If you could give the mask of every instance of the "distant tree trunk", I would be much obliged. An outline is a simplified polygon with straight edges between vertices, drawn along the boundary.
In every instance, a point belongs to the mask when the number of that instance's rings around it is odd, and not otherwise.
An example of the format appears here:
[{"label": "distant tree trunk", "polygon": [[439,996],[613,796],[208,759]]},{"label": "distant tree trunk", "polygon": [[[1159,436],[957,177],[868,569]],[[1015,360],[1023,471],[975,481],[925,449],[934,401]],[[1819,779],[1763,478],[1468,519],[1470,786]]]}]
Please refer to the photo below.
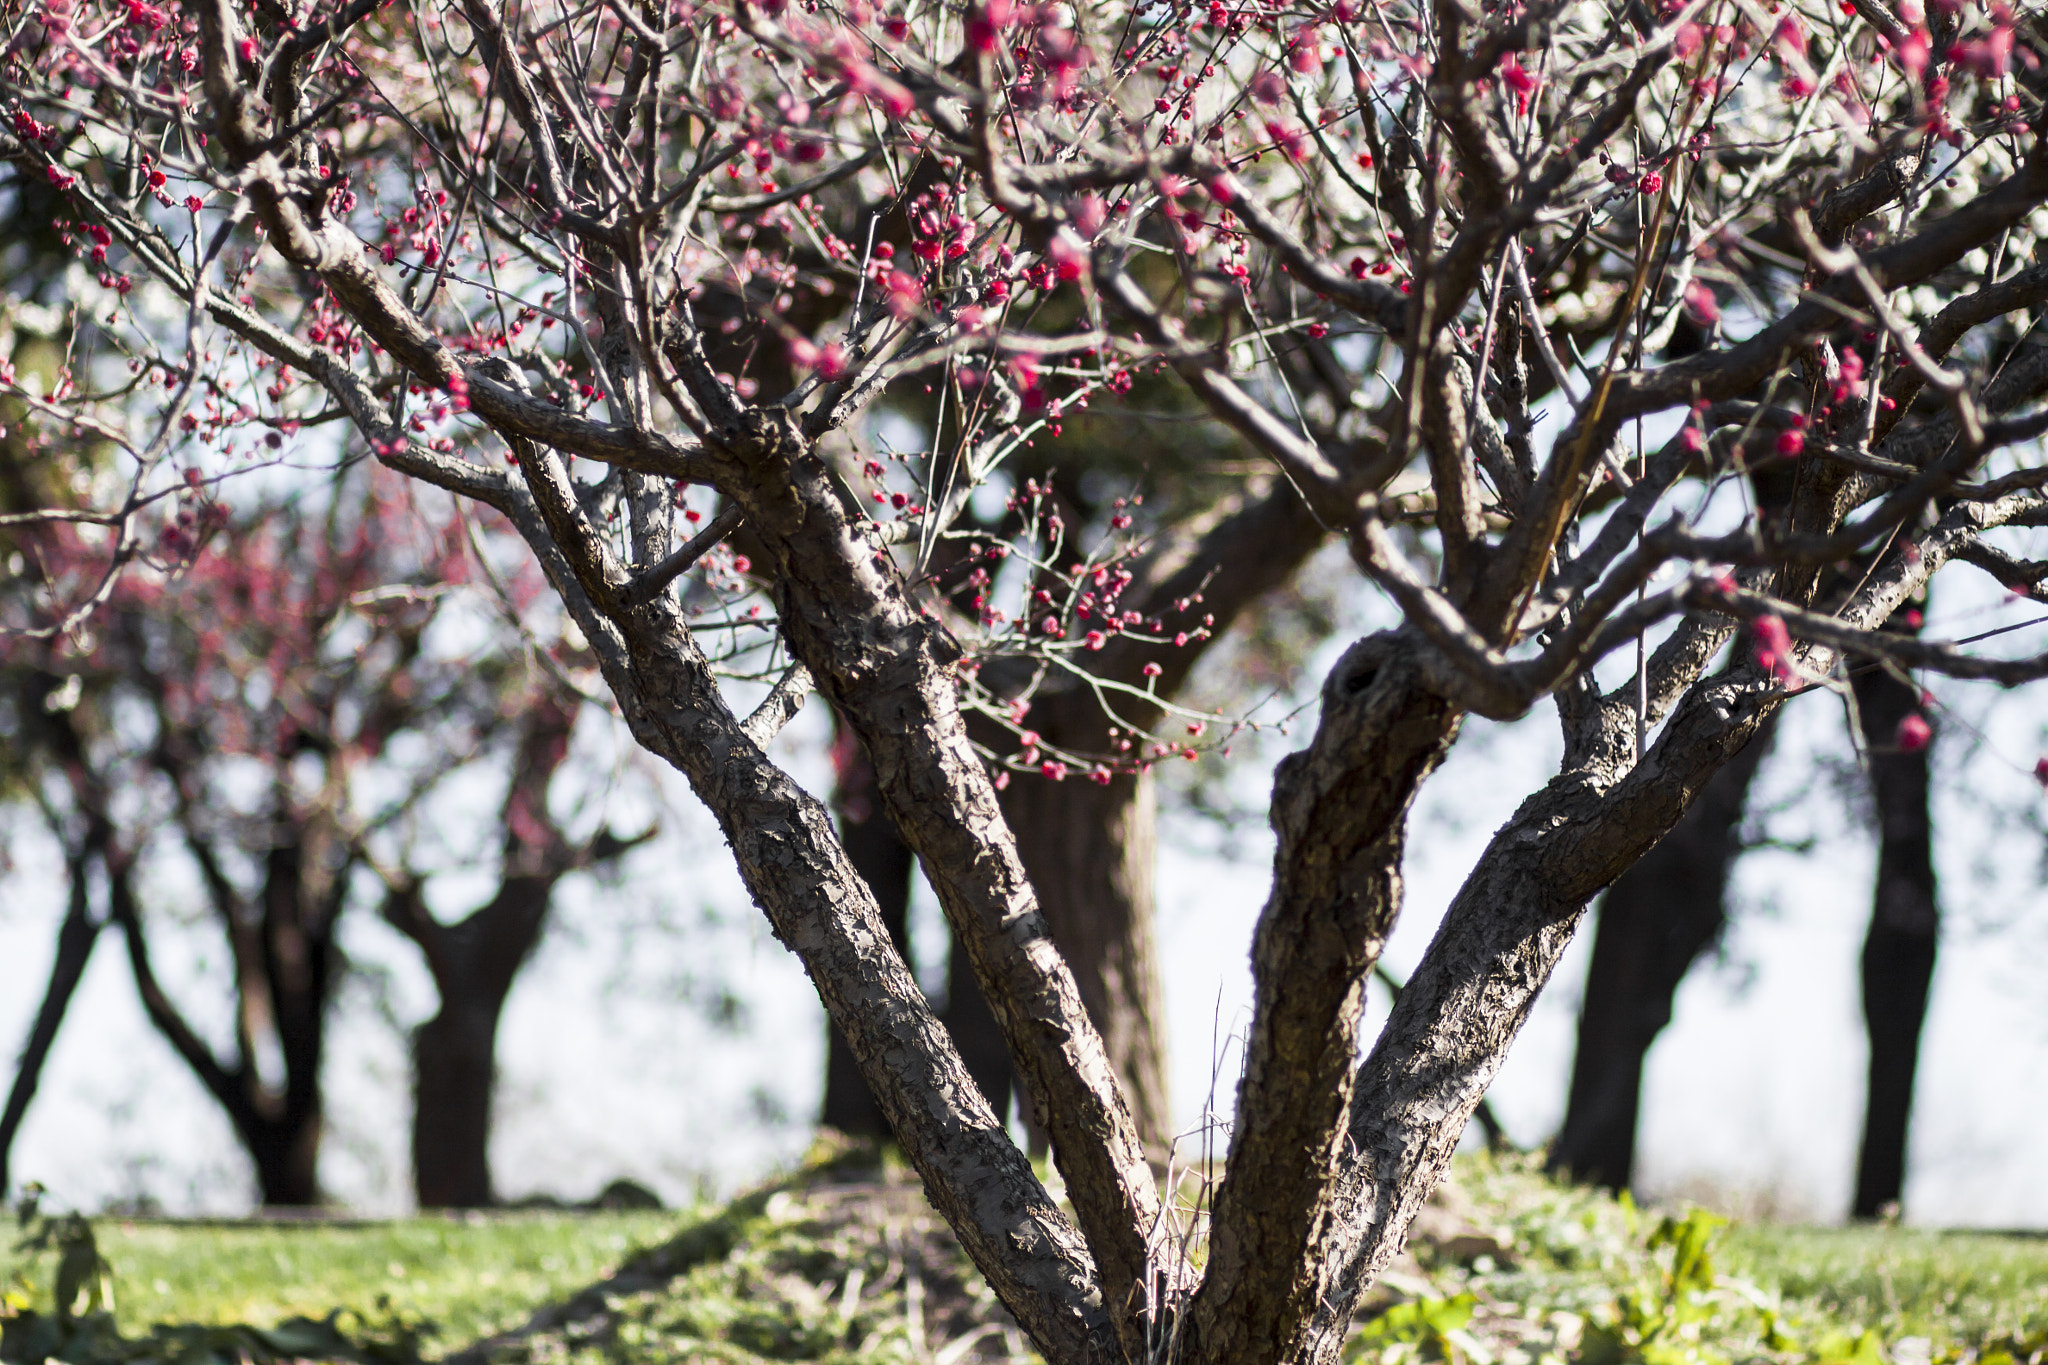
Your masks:
[{"label": "distant tree trunk", "polygon": [[[1075,974],[1084,1002],[1104,1040],[1146,1145],[1163,1157],[1171,1136],[1154,923],[1155,797],[1152,777],[1118,777],[1105,786],[1073,779],[1060,784],[1026,775],[1004,792],[1003,807],[1053,935]],[[875,797],[873,770],[850,736],[835,745],[840,830],[851,860],[871,886],[900,949],[907,945],[907,911],[914,858]],[[963,956],[949,965],[945,1022],[971,1073],[999,1116],[1007,1116],[1015,1084],[1007,1047]],[[843,1039],[834,1028],[828,1055],[823,1123],[849,1133],[885,1137],[888,1129]]]},{"label": "distant tree trunk", "polygon": [[1900,743],[1900,723],[1921,710],[1919,689],[1878,667],[1866,665],[1852,680],[1869,757],[1880,839],[1873,912],[1861,959],[1862,995],[1870,1048],[1866,1114],[1852,1213],[1857,1218],[1875,1218],[1902,1198],[1911,1109],[1921,1035],[1936,960],[1939,923],[1929,801],[1931,733],[1917,746]]},{"label": "distant tree trunk", "polygon": [[[239,981],[236,1059],[223,1064],[184,1019],[155,976],[135,892],[133,855],[114,852],[105,859],[110,891],[110,920],[122,926],[139,995],[150,1020],[224,1109],[254,1165],[264,1206],[310,1206],[321,1202],[316,1166],[325,1122],[320,1073],[324,1055],[325,1014],[334,981],[333,925],[346,890],[347,861],[314,870],[331,850],[291,845],[274,848],[268,856],[261,914],[249,918],[243,905],[228,912],[228,929]],[[284,1074],[274,1082],[264,1079],[257,1063],[255,1038],[268,1031],[280,1051]],[[324,832],[309,835],[304,826],[286,830],[324,845]]]},{"label": "distant tree trunk", "polygon": [[495,1038],[505,994],[443,985],[440,1011],[415,1031],[412,1046],[415,1086],[412,1155],[416,1201],[421,1208],[478,1208],[496,1202],[488,1154],[495,1078]]},{"label": "distant tree trunk", "polygon": [[[956,946],[948,961],[947,998],[941,1019],[967,1071],[990,1104],[999,1121],[1008,1122],[1018,1090],[1013,1064],[1004,1036],[974,976],[966,954]],[[1034,1145],[1042,1152],[1043,1139],[1034,1132]]]},{"label": "distant tree trunk", "polygon": [[103,925],[92,917],[88,901],[87,865],[90,852],[67,856],[70,902],[58,933],[55,956],[43,1000],[21,1055],[4,1112],[0,1114],[0,1195],[11,1189],[11,1147],[38,1087],[40,1075]]},{"label": "distant tree trunk", "polygon": [[416,1202],[423,1208],[489,1207],[496,1199],[489,1159],[495,1079],[495,1037],[506,1001],[520,971],[542,936],[557,882],[571,871],[618,856],[631,844],[605,831],[586,844],[571,844],[547,810],[547,792],[568,751],[577,711],[569,699],[544,694],[528,704],[512,766],[502,823],[506,832],[500,885],[491,900],[457,923],[443,924],[430,914],[417,881],[389,880],[384,916],[420,947],[439,994],[440,1010],[413,1033],[414,1107],[412,1154]]},{"label": "distant tree trunk", "polygon": [[[916,860],[883,807],[872,766],[856,738],[836,718],[832,754],[836,774],[834,804],[841,839],[850,860],[874,893],[883,921],[899,952],[909,961],[908,909]],[[856,1137],[888,1138],[889,1126],[840,1030],[828,1022],[828,1050],[822,1124]]]},{"label": "distant tree trunk", "polygon": [[1696,959],[1717,940],[1725,925],[1727,883],[1739,846],[1739,829],[1749,789],[1771,744],[1774,722],[1769,722],[1756,739],[1718,771],[1682,820],[1607,891],[1601,902],[1580,1018],[1566,1117],[1549,1156],[1550,1168],[1578,1180],[1621,1191],[1632,1183],[1641,1086],[1647,1053],[1672,1016],[1675,993]]},{"label": "distant tree trunk", "polygon": [[274,1118],[257,1117],[255,1123],[236,1122],[236,1127],[255,1164],[261,1203],[267,1207],[310,1207],[322,1202],[317,1171],[320,1146],[324,1132],[324,1114],[317,1094],[309,1106],[301,1106]]},{"label": "distant tree trunk", "polygon": [[[1117,776],[1105,785],[1074,778],[1059,783],[1028,775],[1012,782],[1002,795],[1003,808],[1056,943],[1072,966],[1082,999],[1100,1034],[1131,1109],[1137,1132],[1155,1161],[1163,1161],[1173,1137],[1164,1040],[1165,1024],[1155,930],[1156,785],[1150,772]],[[1086,706],[1097,729],[1105,722],[1092,694],[1077,700],[1062,698],[1062,711]],[[1041,724],[1050,741],[1060,743],[1069,718],[1047,719]]]}]

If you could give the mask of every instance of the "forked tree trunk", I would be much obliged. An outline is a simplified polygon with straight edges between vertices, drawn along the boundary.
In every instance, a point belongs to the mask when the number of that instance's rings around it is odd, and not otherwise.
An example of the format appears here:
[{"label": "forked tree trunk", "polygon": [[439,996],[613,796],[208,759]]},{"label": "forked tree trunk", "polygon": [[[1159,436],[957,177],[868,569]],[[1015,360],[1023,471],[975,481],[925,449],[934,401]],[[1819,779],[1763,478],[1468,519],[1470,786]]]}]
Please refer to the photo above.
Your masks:
[{"label": "forked tree trunk", "polygon": [[1599,904],[1565,1119],[1549,1155],[1549,1168],[1577,1180],[1620,1191],[1632,1183],[1641,1087],[1647,1052],[1672,1017],[1675,993],[1699,956],[1715,943],[1725,927],[1728,881],[1740,848],[1739,831],[1749,790],[1772,741],[1774,720],[1742,752],[1719,771],[1673,830],[1611,886]]},{"label": "forked tree trunk", "polygon": [[[306,1206],[321,1203],[316,1167],[324,1126],[321,1087],[325,1018],[334,978],[333,929],[343,878],[322,878],[317,892],[301,883],[303,848],[273,848],[268,861],[263,918],[229,925],[240,984],[238,1050],[232,1065],[222,1063],[185,1020],[156,979],[133,888],[133,863],[108,859],[113,921],[122,925],[139,994],[151,1021],[223,1107],[253,1163],[264,1206]],[[253,1041],[259,1028],[270,1030],[283,1061],[282,1075],[274,1083],[265,1079],[257,1066]]]},{"label": "forked tree trunk", "polygon": [[1869,1041],[1868,1092],[1852,1213],[1857,1218],[1876,1218],[1903,1197],[1910,1117],[1920,1042],[1936,959],[1939,922],[1929,803],[1931,744],[1915,748],[1899,744],[1900,722],[1922,709],[1918,689],[1881,668],[1867,666],[1852,679],[1863,733],[1869,751],[1880,843],[1873,912],[1861,959],[1862,996]]},{"label": "forked tree trunk", "polygon": [[496,1202],[488,1154],[495,1083],[495,1037],[504,1006],[520,971],[541,938],[558,880],[574,869],[617,856],[629,845],[604,829],[587,844],[571,844],[547,811],[547,791],[566,756],[576,718],[576,708],[562,697],[545,694],[532,701],[520,728],[502,820],[506,833],[500,883],[494,897],[457,923],[443,924],[430,915],[416,881],[393,886],[383,906],[386,918],[417,943],[434,979],[441,1004],[438,1013],[414,1032],[413,1168],[416,1200],[421,1208],[476,1208]]}]

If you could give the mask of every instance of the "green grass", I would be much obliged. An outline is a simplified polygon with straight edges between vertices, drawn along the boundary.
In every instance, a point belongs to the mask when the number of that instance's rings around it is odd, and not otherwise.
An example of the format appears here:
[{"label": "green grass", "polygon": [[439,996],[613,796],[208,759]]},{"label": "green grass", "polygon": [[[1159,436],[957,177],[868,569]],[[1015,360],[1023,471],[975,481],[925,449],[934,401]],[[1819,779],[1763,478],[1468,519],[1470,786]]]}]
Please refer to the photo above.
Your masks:
[{"label": "green grass", "polygon": [[1774,1288],[1786,1301],[1809,1312],[1871,1327],[1887,1340],[1925,1336],[1939,1349],[2006,1335],[2029,1336],[2048,1331],[2048,1237],[1881,1227],[1826,1229],[1751,1225],[1731,1228],[1717,1260],[1725,1271]]},{"label": "green grass", "polygon": [[[492,1365],[547,1361],[623,1365],[810,1360],[845,1365],[1033,1360],[914,1186],[897,1175],[859,1186],[830,1185],[809,1168],[729,1205],[677,1213],[539,1213],[333,1225],[215,1224],[98,1220],[93,1230],[114,1277],[117,1317],[40,1349],[66,1360],[259,1361],[329,1355],[398,1362],[414,1358],[410,1328],[434,1325],[419,1344],[430,1360],[534,1323],[490,1347]],[[1750,1225],[1725,1230],[1696,1256],[1714,1220],[1681,1218],[1667,1226],[1691,1251],[1655,1242],[1662,1215],[1544,1180],[1530,1158],[1474,1159],[1458,1167],[1457,1193],[1426,1217],[1414,1244],[1376,1289],[1346,1358],[1371,1365],[2048,1365],[2048,1238],[1877,1227],[1837,1229]],[[48,1313],[58,1252],[0,1251],[0,1287],[13,1280],[13,1308]],[[265,1338],[252,1330],[336,1313],[347,1339]]]},{"label": "green grass", "polygon": [[269,1327],[293,1317],[320,1318],[339,1306],[372,1313],[382,1298],[404,1319],[436,1323],[439,1343],[462,1343],[516,1326],[535,1308],[609,1275],[631,1251],[661,1242],[693,1217],[686,1213],[503,1214],[480,1219],[430,1218],[329,1227],[267,1224],[207,1225],[101,1220],[96,1225],[100,1248],[115,1273],[117,1320],[124,1332],[135,1333],[163,1321]]}]

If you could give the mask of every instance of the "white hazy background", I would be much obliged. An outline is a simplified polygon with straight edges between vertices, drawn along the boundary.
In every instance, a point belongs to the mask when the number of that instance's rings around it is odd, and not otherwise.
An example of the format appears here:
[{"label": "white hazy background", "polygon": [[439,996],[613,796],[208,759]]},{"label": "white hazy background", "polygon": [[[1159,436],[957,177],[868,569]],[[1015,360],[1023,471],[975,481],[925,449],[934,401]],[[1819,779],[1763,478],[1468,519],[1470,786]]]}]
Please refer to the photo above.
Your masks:
[{"label": "white hazy background", "polygon": [[[664,832],[604,884],[584,876],[563,883],[550,933],[516,986],[502,1026],[494,1166],[501,1194],[587,1198],[618,1175],[644,1181],[672,1202],[733,1190],[800,1154],[821,1093],[824,1017],[801,970],[750,905],[714,825],[671,774],[654,802],[631,782],[609,784],[602,815],[627,832],[658,816]],[[1750,806],[1777,846],[1755,849],[1738,864],[1731,929],[1718,956],[1695,968],[1648,1066],[1639,1149],[1640,1188],[1787,1218],[1838,1220],[1850,1199],[1866,1066],[1857,975],[1874,865],[1874,841],[1839,702],[1812,694],[1792,702]],[[1918,1224],[2048,1228],[2048,923],[2041,884],[2043,794],[2027,771],[2043,751],[2048,706],[1979,685],[1940,684],[1937,815],[1943,934],[1916,1095],[1906,1218]],[[41,1180],[64,1205],[89,1209],[146,1201],[174,1213],[237,1213],[252,1205],[253,1181],[225,1120],[139,1010],[117,933],[103,934],[14,1152],[17,1180]],[[1261,812],[1274,758],[1306,738],[1312,712],[1286,737],[1240,748],[1221,784],[1242,819],[1195,815],[1169,793],[1161,830],[1160,917],[1177,1109],[1192,1130],[1210,1096],[1227,1114],[1236,1075],[1231,1035],[1247,1023],[1249,937],[1269,881],[1271,840]],[[342,935],[357,972],[341,992],[330,1032],[323,1184],[340,1203],[379,1215],[407,1209],[407,1029],[432,1012],[432,989],[409,944],[359,906]],[[1554,713],[1545,705],[1514,726],[1475,722],[1417,804],[1408,859],[1409,902],[1386,959],[1404,977],[1421,957],[1444,907],[1493,830],[1553,772],[1559,748]],[[14,863],[0,878],[0,1056],[11,1064],[41,996],[64,893],[60,865],[39,829],[19,819],[4,831]],[[1490,1098],[1517,1143],[1542,1144],[1562,1118],[1590,919],[1529,1021]],[[195,1019],[225,1026],[224,948],[186,902],[158,913],[160,969]],[[2040,608],[1946,585],[1927,632],[1938,639],[2026,619]],[[777,741],[777,754],[814,793],[826,794],[825,721],[815,703]],[[1344,641],[1385,609],[1367,600],[1302,674],[1308,698]],[[617,768],[619,737],[598,717],[580,740],[594,769]],[[500,792],[445,793],[450,822],[497,810]],[[436,884],[443,914],[460,909],[482,882]],[[912,916],[926,946],[938,920],[926,893]],[[929,983],[943,978],[929,951],[919,969]]]}]

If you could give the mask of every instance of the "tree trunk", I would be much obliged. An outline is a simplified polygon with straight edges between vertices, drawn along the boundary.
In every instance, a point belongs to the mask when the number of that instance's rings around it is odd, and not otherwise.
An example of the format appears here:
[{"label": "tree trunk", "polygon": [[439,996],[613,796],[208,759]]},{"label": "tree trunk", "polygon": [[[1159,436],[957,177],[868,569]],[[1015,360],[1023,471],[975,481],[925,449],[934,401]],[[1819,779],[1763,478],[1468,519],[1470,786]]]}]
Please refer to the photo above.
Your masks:
[{"label": "tree trunk", "polygon": [[412,1156],[416,1199],[420,1208],[480,1208],[496,1202],[488,1155],[495,1076],[495,1039],[503,998],[486,992],[452,992],[443,986],[441,1010],[415,1031],[412,1045],[415,1092]]},{"label": "tree trunk", "polygon": [[415,1031],[412,1154],[416,1202],[422,1208],[476,1208],[496,1202],[488,1155],[495,1082],[495,1036],[509,992],[543,932],[557,882],[570,871],[615,857],[638,840],[621,840],[606,828],[585,844],[570,843],[547,810],[547,792],[568,751],[577,712],[570,698],[541,693],[531,701],[522,721],[503,810],[505,841],[499,886],[491,899],[455,924],[442,924],[431,915],[417,880],[391,884],[384,906],[385,918],[419,945],[439,995],[440,1011]]},{"label": "tree trunk", "polygon": [[[1021,776],[1004,791],[1001,804],[1057,945],[1072,969],[1091,1018],[1102,1036],[1149,1155],[1162,1162],[1172,1141],[1154,917],[1156,791],[1152,777],[1117,776],[1107,785]],[[838,826],[849,857],[872,889],[899,949],[908,955],[907,911],[914,857],[881,806],[870,764],[849,734],[835,741]],[[1016,1085],[1002,1033],[963,954],[950,957],[944,1022],[968,1068],[998,1116],[1007,1118]],[[841,1034],[831,1029],[823,1124],[856,1135],[887,1136],[886,1126]],[[1084,742],[1050,715],[1042,724],[1052,743]],[[1078,723],[1107,724],[1091,695],[1080,702],[1091,709]],[[1038,1133],[1044,1127],[1035,1116],[1026,1116]]]},{"label": "tree trunk", "polygon": [[45,995],[24,1047],[0,1123],[0,1196],[11,1188],[11,1147],[38,1087],[41,1073],[103,925],[93,920],[88,907],[85,857],[69,858],[70,903],[57,938],[56,952]]},{"label": "tree trunk", "polygon": [[[941,1020],[967,1071],[999,1120],[1006,1125],[1011,1115],[1013,1100],[1022,1102],[1008,1046],[969,962],[956,946],[948,962],[947,997]],[[1043,1123],[1038,1116],[1026,1116],[1033,1129],[1033,1146],[1040,1155],[1044,1152]],[[1078,978],[1081,964],[1075,964]]]},{"label": "tree trunk", "polygon": [[[872,766],[856,738],[836,721],[832,755],[836,772],[834,804],[840,836],[848,857],[874,894],[884,925],[906,962],[911,960],[907,917],[915,858],[882,805]],[[828,1021],[828,1052],[821,1124],[858,1137],[885,1138],[890,1135],[887,1121],[860,1071],[858,1061],[840,1029]],[[1007,1110],[993,1093],[990,1102],[1000,1116]],[[1008,1073],[1005,1052],[1002,1096],[1007,1099]],[[1002,1047],[999,1033],[994,1038],[999,1051]],[[991,1016],[986,1026],[995,1027]]]},{"label": "tree trunk", "polygon": [[1939,921],[1930,814],[1930,745],[1900,744],[1900,722],[1921,711],[1918,688],[1868,664],[1852,681],[1868,751],[1881,841],[1872,918],[1862,954],[1862,996],[1870,1047],[1866,1116],[1852,1212],[1856,1218],[1875,1218],[1902,1198],[1909,1124],[1920,1040],[1936,958]]},{"label": "tree trunk", "polygon": [[1739,831],[1748,792],[1771,742],[1774,720],[1709,782],[1703,794],[1673,829],[1611,887],[1600,902],[1565,1119],[1548,1158],[1550,1169],[1618,1192],[1632,1183],[1642,1075],[1647,1052],[1672,1017],[1675,993],[1696,959],[1718,939],[1726,923],[1726,887],[1739,846]]},{"label": "tree trunk", "polygon": [[318,1156],[325,1123],[317,1095],[309,1108],[299,1108],[275,1118],[237,1118],[236,1127],[255,1165],[261,1203],[266,1207],[308,1207],[322,1203],[317,1174]]},{"label": "tree trunk", "polygon": [[495,1036],[504,1006],[519,971],[541,936],[556,881],[581,856],[563,846],[531,850],[514,846],[508,856],[547,860],[540,870],[506,876],[494,898],[455,925],[442,925],[430,917],[415,888],[386,902],[386,917],[421,945],[441,1002],[439,1012],[415,1031],[413,1039],[414,1087],[412,1154],[416,1202],[422,1209],[487,1207],[496,1201],[488,1156],[495,1082]]},{"label": "tree trunk", "polygon": [[[1173,1135],[1164,1041],[1164,1017],[1155,931],[1156,785],[1151,773],[1115,776],[1107,785],[1073,779],[1058,783],[1028,775],[1012,782],[1002,795],[1003,809],[1060,950],[1073,966],[1084,1004],[1102,1037],[1142,1139],[1155,1164],[1164,1163]],[[1098,706],[1094,722],[1103,724]]]}]

